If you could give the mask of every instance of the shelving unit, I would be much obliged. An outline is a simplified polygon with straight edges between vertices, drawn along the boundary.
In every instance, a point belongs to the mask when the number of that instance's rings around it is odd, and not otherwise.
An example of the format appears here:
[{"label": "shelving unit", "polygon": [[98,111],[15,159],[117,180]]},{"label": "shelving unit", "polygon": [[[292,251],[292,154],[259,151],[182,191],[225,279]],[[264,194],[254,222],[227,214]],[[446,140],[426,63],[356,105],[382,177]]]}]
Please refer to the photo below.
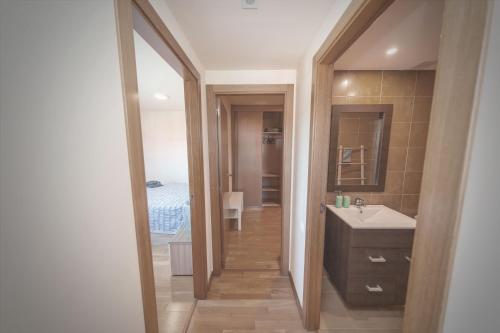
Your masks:
[{"label": "shelving unit", "polygon": [[283,116],[282,112],[263,112],[262,145],[262,207],[279,207],[281,204],[281,181],[282,165],[283,143],[283,135],[282,131],[283,125]]}]

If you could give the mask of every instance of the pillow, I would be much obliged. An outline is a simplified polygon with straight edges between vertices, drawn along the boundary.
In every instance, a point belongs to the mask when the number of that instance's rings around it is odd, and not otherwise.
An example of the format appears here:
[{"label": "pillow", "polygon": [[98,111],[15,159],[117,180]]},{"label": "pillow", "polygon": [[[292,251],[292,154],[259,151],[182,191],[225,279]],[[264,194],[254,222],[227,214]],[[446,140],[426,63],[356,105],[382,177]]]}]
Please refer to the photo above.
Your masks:
[{"label": "pillow", "polygon": [[154,180],[152,181],[148,181],[146,182],[146,186],[149,188],[154,188],[163,186],[160,181]]}]

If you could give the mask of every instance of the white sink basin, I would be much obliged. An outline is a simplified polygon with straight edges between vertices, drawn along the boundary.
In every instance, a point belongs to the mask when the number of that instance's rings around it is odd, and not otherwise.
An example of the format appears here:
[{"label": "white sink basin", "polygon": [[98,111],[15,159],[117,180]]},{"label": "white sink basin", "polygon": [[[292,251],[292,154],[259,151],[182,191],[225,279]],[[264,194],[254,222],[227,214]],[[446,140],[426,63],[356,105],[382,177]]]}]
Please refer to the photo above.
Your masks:
[{"label": "white sink basin", "polygon": [[332,205],[326,206],[336,215],[353,228],[360,229],[414,229],[416,225],[416,220],[383,205],[368,205],[360,210],[356,207],[351,205],[349,208],[337,208]]}]

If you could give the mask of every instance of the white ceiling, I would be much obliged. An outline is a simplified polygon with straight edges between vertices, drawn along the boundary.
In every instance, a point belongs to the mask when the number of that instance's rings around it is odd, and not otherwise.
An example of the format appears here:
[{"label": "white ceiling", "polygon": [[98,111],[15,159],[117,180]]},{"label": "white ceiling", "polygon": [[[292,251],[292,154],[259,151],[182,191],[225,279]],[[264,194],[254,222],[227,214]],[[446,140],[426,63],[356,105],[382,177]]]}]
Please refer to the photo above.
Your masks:
[{"label": "white ceiling", "polygon": [[[141,36],[134,31],[134,43],[136,55],[138,87],[139,93],[139,100],[141,109],[175,111],[184,110],[184,83],[183,79]],[[169,96],[169,100],[159,100],[153,96],[157,93],[160,93]]]},{"label": "white ceiling", "polygon": [[257,10],[242,10],[240,0],[164,0],[173,13],[204,66],[209,70],[252,69],[295,69],[309,44],[333,5],[333,0],[259,0]]},{"label": "white ceiling", "polygon": [[[341,57],[335,64],[335,69],[366,70],[383,70],[430,69],[435,68],[435,63],[437,59],[442,19],[443,1],[433,0],[396,0]],[[385,54],[386,50],[393,47],[397,47],[399,51],[390,57]]]}]

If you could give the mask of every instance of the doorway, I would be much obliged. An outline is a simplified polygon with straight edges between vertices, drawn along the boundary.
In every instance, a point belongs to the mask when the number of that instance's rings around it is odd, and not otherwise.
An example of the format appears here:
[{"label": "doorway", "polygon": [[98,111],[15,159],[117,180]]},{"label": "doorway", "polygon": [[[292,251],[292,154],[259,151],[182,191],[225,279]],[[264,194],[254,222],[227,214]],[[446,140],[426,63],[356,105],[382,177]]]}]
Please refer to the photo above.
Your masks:
[{"label": "doorway", "polygon": [[[443,21],[434,89],[428,138],[423,169],[421,191],[422,195],[418,204],[418,220],[415,235],[403,325],[403,332],[437,332],[442,322],[442,310],[446,300],[447,279],[453,256],[454,238],[460,206],[464,170],[468,164],[465,158],[469,142],[466,134],[456,138],[452,133],[467,132],[473,112],[473,101],[488,7],[487,1],[468,2],[464,1],[444,1]],[[339,59],[391,5],[394,1],[364,1],[350,5],[314,58],[313,100],[311,126],[311,155],[309,163],[309,175],[316,174],[309,178],[307,220],[304,305],[304,318],[306,329],[318,329],[320,322],[321,289],[325,232],[325,210],[316,208],[327,200],[326,189],[328,170],[328,154],[323,147],[328,147],[331,119],[332,95],[335,79],[334,66]],[[380,292],[381,288],[369,286],[365,288],[369,292]],[[469,51],[467,56],[456,51],[464,49]],[[453,142],[445,139],[454,136]],[[442,203],[448,208],[443,210]],[[434,144],[445,142],[450,144]]]},{"label": "doorway", "polygon": [[[293,85],[263,85],[241,86],[207,86],[209,134],[210,148],[211,195],[212,209],[212,229],[214,269],[214,275],[220,275],[222,269],[279,269],[282,275],[288,274],[289,221],[290,211],[290,168]],[[233,200],[241,203],[241,213],[231,205]]]},{"label": "doorway", "polygon": [[[281,190],[283,163],[283,121],[284,95],[224,95],[218,96],[219,111],[218,118],[219,163],[221,180],[223,226],[222,231],[222,265],[224,269],[280,269],[281,242],[282,234],[281,202],[282,196]],[[242,211],[239,206],[232,207],[234,200],[240,200]]]},{"label": "doorway", "polygon": [[[146,333],[175,330],[183,331],[188,322],[195,299],[205,299],[208,285],[206,250],[203,163],[199,74],[189,59],[148,1],[115,1],[124,98],[126,127],[140,274]],[[167,112],[165,102],[176,104],[177,112]],[[183,307],[183,311],[169,311],[168,306],[178,302],[174,307]],[[175,131],[169,126],[171,122],[179,123]],[[173,153],[176,157],[175,163],[171,163]],[[147,108],[149,104],[161,107]],[[158,78],[156,86],[152,77]],[[153,68],[147,68],[153,64],[158,64]],[[173,149],[170,155],[166,152]]]}]

